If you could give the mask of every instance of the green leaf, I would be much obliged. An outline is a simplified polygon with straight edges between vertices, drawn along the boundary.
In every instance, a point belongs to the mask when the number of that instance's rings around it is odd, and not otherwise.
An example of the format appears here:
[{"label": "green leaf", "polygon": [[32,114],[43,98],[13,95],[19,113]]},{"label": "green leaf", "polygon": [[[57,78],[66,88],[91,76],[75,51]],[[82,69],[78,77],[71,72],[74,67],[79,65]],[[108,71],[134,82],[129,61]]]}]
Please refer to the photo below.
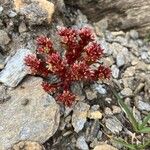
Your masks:
[{"label": "green leaf", "polygon": [[123,146],[128,148],[132,150],[137,150],[136,147],[136,145],[132,144],[130,144],[121,138],[117,139],[115,137],[114,142],[115,142],[122,145]]},{"label": "green leaf", "polygon": [[146,141],[142,146],[142,148],[146,148],[146,147],[150,146],[150,140],[148,141]]},{"label": "green leaf", "polygon": [[150,133],[150,127],[145,127],[141,129],[138,131],[141,133]]},{"label": "green leaf", "polygon": [[123,110],[126,114],[135,131],[138,132],[139,131],[138,126],[139,126],[138,123],[134,117],[133,114],[128,107],[124,102],[122,99],[112,87],[111,89],[114,95],[117,99],[119,104]]},{"label": "green leaf", "polygon": [[144,116],[143,122],[139,125],[139,129],[143,129],[147,124],[150,119],[150,112],[145,118]]}]

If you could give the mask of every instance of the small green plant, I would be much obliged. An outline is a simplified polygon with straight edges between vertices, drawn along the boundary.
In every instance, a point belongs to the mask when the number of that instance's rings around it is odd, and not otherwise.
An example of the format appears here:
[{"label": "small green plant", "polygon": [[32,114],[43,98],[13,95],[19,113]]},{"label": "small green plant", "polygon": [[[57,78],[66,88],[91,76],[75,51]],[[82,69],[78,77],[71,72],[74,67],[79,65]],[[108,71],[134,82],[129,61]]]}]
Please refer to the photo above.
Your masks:
[{"label": "small green plant", "polygon": [[131,124],[135,132],[140,133],[150,133],[150,127],[147,126],[148,122],[150,119],[150,113],[145,117],[144,118],[142,122],[143,123],[138,122],[135,118],[133,114],[133,113],[129,108],[124,102],[122,99],[112,87],[111,89],[112,91],[117,100],[119,105],[120,105],[122,109],[125,113]]},{"label": "small green plant", "polygon": [[115,138],[114,141],[118,143],[119,144],[120,144],[125,147],[131,150],[145,150],[145,147],[146,149],[149,145],[150,147],[150,140],[146,141],[142,142],[144,143],[136,144],[131,144],[124,140],[125,139],[119,138]]},{"label": "small green plant", "polygon": [[[118,103],[122,109],[124,111],[132,126],[134,131],[137,133],[150,133],[150,127],[148,127],[148,122],[150,119],[150,113],[146,116],[144,118],[141,123],[136,120],[134,116],[132,111],[130,109],[124,102],[122,98],[118,95],[114,88],[111,87],[111,90],[113,94],[117,100]],[[123,139],[119,138],[115,138],[114,141],[132,150],[142,150],[149,146],[150,146],[150,140],[142,142],[143,143],[137,144],[131,144],[127,142]]]}]

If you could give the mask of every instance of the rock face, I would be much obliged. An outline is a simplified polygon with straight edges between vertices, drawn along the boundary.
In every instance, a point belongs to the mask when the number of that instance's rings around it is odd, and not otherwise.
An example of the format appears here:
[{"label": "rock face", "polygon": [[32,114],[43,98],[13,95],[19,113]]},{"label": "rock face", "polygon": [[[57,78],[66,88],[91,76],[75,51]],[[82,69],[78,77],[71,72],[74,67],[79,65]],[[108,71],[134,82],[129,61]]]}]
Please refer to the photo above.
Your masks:
[{"label": "rock face", "polygon": [[[150,14],[150,1],[146,0],[129,0],[131,1],[121,0],[97,0],[91,1],[93,0],[77,0],[79,1],[73,0],[65,0],[65,3],[72,6],[77,6],[75,7],[81,9],[84,14],[86,14],[89,19],[95,22],[100,20],[104,19],[108,20],[108,26],[110,29],[119,28],[123,30],[131,29],[135,28],[136,29],[140,32],[141,35],[146,35],[147,33],[150,29],[150,16],[147,14]],[[133,8],[134,6],[134,10]]]},{"label": "rock face", "polygon": [[24,59],[27,55],[31,54],[31,51],[27,49],[18,49],[15,55],[10,58],[10,59],[3,70],[0,73],[0,82],[1,82],[8,86],[13,87],[17,86],[22,79],[26,76],[28,72],[24,63]]},{"label": "rock face", "polygon": [[29,21],[30,25],[40,24],[44,21],[48,21],[50,24],[52,15],[54,12],[54,4],[46,0],[29,0],[31,1],[25,0],[14,0],[14,4],[15,10],[21,14],[26,16],[26,17]]},{"label": "rock face", "polygon": [[0,119],[1,117],[0,126],[0,150],[5,150],[9,148],[14,144],[22,140],[32,140],[40,142],[38,143],[43,143],[56,132],[57,129],[59,124],[60,115],[59,111],[59,107],[56,103],[53,97],[52,97],[45,92],[41,87],[42,79],[37,77],[29,77],[19,86],[15,89],[10,91],[7,91],[11,98],[10,100],[0,105]]}]

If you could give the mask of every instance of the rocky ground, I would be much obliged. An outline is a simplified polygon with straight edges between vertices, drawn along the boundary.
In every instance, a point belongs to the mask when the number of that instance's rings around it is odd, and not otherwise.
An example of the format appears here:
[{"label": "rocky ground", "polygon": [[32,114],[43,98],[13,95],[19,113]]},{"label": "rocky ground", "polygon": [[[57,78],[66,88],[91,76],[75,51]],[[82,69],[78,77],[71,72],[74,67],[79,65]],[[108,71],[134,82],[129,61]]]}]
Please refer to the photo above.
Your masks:
[{"label": "rocky ground", "polygon": [[105,56],[102,61],[111,67],[112,73],[111,83],[112,81],[118,86],[118,90],[125,102],[133,111],[137,120],[139,121],[150,112],[150,46],[146,39],[141,39],[136,29],[125,32],[119,31],[109,32],[108,28],[107,20],[100,20],[97,22],[92,22],[88,21],[86,16],[82,14],[80,10],[72,9],[66,7],[62,0],[57,1],[53,1],[54,5],[47,0],[43,0],[42,3],[38,0],[30,0],[26,1],[20,0],[1,0],[0,5],[0,93],[0,150],[4,150],[12,148],[14,150],[25,149],[34,150],[32,149],[40,150],[44,149],[49,150],[88,150],[92,149],[97,150],[122,150],[127,149],[111,141],[111,137],[121,137],[130,140],[134,138],[134,142],[138,143],[144,138],[148,138],[150,135],[140,134],[136,136],[129,122],[124,113],[117,103],[109,88],[109,83],[101,82],[96,82],[90,85],[85,85],[79,84],[73,85],[72,89],[78,94],[77,101],[71,108],[60,106],[56,103],[54,98],[43,91],[40,85],[43,80],[39,77],[31,76],[24,63],[24,58],[27,54],[34,53],[36,48],[35,39],[38,35],[47,35],[56,43],[55,47],[59,50],[61,50],[56,33],[58,26],[70,26],[77,27],[90,26],[94,31],[97,38],[104,50]]}]

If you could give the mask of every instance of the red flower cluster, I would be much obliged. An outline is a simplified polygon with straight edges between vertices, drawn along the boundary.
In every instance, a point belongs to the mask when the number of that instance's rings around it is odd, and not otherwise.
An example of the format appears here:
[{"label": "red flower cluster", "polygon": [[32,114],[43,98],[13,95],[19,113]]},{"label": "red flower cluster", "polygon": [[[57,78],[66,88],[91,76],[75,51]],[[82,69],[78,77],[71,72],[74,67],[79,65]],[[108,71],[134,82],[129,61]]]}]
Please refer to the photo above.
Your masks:
[{"label": "red flower cluster", "polygon": [[38,44],[36,55],[30,55],[25,58],[25,64],[30,67],[32,73],[42,76],[46,79],[50,75],[56,75],[60,81],[56,83],[50,83],[44,81],[42,85],[45,91],[49,93],[55,93],[58,91],[57,97],[56,99],[62,103],[67,106],[71,106],[75,99],[75,94],[71,93],[70,87],[73,82],[80,81],[96,81],[100,79],[109,79],[111,75],[111,69],[102,65],[99,65],[98,69],[92,69],[91,65],[103,56],[103,50],[100,45],[96,42],[92,33],[91,29],[86,27],[79,29],[75,29],[62,27],[58,32],[61,39],[62,46],[65,46],[65,52],[62,57],[55,49],[54,51],[53,45],[50,39],[46,37],[42,36],[37,39],[37,46]]}]

